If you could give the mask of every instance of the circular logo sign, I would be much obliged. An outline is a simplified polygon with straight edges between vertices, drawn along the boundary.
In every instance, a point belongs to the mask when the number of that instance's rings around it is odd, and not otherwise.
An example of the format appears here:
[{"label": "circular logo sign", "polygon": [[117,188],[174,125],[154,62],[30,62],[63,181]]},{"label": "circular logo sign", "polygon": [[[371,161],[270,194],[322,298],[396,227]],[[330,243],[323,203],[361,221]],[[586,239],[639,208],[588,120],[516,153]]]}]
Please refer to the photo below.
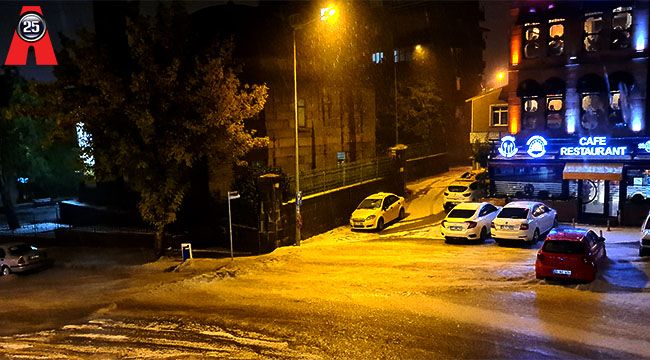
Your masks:
[{"label": "circular logo sign", "polygon": [[41,39],[45,35],[46,29],[46,23],[40,15],[36,13],[27,13],[21,17],[17,28],[17,32],[20,38],[28,42],[35,42]]},{"label": "circular logo sign", "polygon": [[498,149],[498,151],[501,155],[502,156],[508,158],[512,157],[517,153],[518,149],[516,146],[515,142],[515,138],[512,136],[505,136],[501,139],[501,143]]},{"label": "circular logo sign", "polygon": [[544,155],[546,152],[545,146],[547,145],[547,141],[542,136],[536,135],[528,139],[527,143],[528,147],[527,153],[534,158],[538,158]]}]

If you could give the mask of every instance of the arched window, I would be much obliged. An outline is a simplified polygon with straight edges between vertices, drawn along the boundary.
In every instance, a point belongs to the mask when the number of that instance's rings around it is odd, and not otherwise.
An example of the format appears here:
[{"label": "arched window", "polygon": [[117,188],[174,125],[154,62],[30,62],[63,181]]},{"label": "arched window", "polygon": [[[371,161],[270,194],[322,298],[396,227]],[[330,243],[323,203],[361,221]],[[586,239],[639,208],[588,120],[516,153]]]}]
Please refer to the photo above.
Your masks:
[{"label": "arched window", "polygon": [[630,47],[631,43],[631,29],[633,22],[632,11],[632,7],[620,7],[613,9],[612,22],[612,26],[610,42],[610,47],[613,49],[625,49]]},{"label": "arched window", "polygon": [[558,56],[564,54],[564,38],[565,32],[564,23],[564,19],[553,19],[549,21],[549,31],[548,54],[550,56]]},{"label": "arched window", "polygon": [[588,52],[593,52],[601,50],[601,36],[600,34],[603,28],[603,22],[602,13],[592,13],[584,15],[586,16],[584,22],[584,40],[583,38],[584,49]]},{"label": "arched window", "polygon": [[541,38],[540,40],[541,31],[539,23],[531,23],[525,25],[525,31],[524,56],[529,59],[536,58],[540,57],[541,53]]}]

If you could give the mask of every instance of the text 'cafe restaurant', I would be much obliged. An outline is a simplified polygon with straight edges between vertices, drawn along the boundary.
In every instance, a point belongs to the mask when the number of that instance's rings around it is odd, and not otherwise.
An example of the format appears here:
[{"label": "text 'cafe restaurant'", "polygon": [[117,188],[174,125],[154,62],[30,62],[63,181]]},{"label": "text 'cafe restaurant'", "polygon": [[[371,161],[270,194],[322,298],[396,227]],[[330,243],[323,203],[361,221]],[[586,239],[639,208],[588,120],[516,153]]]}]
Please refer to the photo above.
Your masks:
[{"label": "text 'cafe restaurant'", "polygon": [[625,225],[639,225],[648,213],[650,206],[650,137],[638,137],[612,138],[604,136],[591,136],[548,139],[539,135],[507,135],[496,142],[489,160],[490,186],[491,193],[496,197],[540,200],[557,209],[560,221],[577,221],[591,223],[605,223],[608,219],[614,224],[619,222]]}]

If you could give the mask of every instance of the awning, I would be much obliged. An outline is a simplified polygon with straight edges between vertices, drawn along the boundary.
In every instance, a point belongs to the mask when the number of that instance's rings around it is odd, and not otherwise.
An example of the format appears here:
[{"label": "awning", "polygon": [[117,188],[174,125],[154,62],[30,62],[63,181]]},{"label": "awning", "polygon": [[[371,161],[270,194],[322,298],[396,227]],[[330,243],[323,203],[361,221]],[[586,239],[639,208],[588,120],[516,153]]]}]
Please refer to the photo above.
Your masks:
[{"label": "awning", "polygon": [[622,180],[623,164],[584,163],[566,163],[563,173],[563,180],[603,180],[618,181]]}]

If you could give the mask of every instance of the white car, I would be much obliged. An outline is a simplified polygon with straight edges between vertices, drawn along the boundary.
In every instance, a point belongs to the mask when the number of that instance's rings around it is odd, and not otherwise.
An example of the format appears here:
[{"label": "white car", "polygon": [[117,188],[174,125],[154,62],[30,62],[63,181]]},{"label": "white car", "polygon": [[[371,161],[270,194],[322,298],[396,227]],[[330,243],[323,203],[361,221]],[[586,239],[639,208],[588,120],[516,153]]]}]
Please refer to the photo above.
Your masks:
[{"label": "white car", "polygon": [[506,204],[501,210],[492,223],[492,236],[497,243],[506,240],[515,240],[536,243],[543,234],[547,234],[553,227],[557,226],[556,211],[539,202],[529,201],[517,201]]},{"label": "white car", "polygon": [[489,203],[484,202],[480,203],[471,202],[473,203],[462,203],[455,206],[441,223],[441,232],[446,241],[459,239],[484,241],[490,237],[490,229],[492,221],[498,214],[499,208]]},{"label": "white car", "polygon": [[650,256],[650,212],[645,220],[641,229],[642,232],[640,242],[639,252],[639,256],[643,257],[644,256]]},{"label": "white car", "polygon": [[443,208],[447,211],[454,207],[457,204],[469,202],[477,202],[484,194],[484,192],[478,181],[474,180],[456,180],[449,185],[443,194],[444,195]]}]

